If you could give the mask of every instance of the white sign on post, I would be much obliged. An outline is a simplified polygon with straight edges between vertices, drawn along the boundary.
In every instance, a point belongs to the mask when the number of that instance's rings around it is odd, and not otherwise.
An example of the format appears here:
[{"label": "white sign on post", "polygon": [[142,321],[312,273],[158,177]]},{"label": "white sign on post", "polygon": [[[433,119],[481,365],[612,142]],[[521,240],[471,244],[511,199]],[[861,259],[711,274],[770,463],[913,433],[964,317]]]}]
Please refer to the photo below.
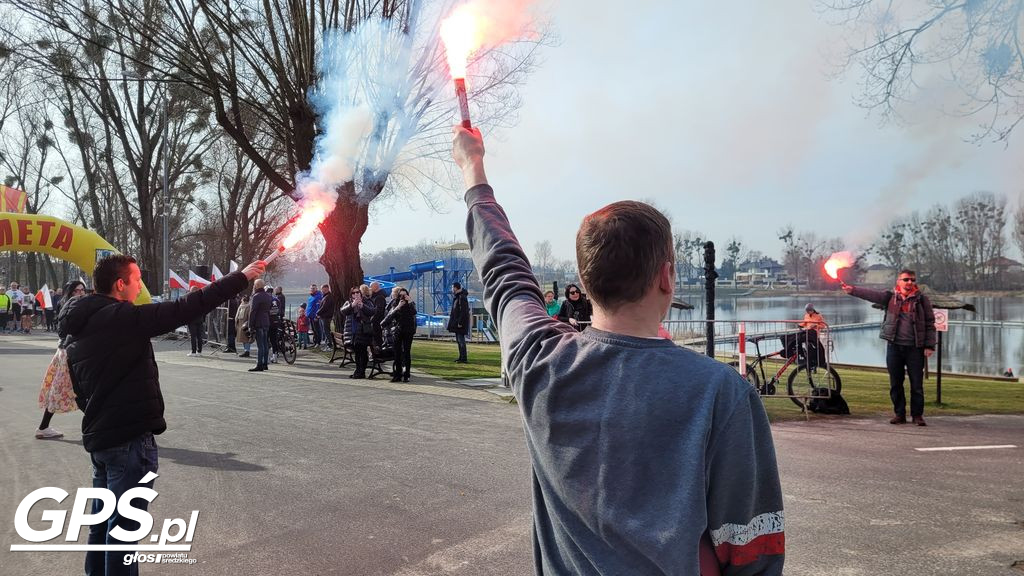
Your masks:
[{"label": "white sign on post", "polygon": [[945,332],[948,331],[948,310],[938,310],[934,310],[935,323],[935,327],[937,331]]}]

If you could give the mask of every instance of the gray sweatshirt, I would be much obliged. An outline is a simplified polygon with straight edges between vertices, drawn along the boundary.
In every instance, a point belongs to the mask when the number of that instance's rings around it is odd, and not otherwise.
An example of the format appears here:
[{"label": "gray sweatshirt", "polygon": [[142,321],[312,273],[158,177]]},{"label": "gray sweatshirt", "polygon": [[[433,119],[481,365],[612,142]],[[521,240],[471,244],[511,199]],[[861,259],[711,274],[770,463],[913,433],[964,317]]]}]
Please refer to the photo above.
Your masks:
[{"label": "gray sweatshirt", "polygon": [[539,574],[698,575],[698,541],[708,532],[724,575],[782,574],[784,555],[782,495],[769,424],[758,394],[729,366],[673,345],[672,341],[625,336],[591,328],[581,333],[549,317],[530,265],[489,185],[478,185],[466,192],[468,240],[482,281],[484,303],[498,325],[503,360],[522,413],[533,476],[535,570]]}]

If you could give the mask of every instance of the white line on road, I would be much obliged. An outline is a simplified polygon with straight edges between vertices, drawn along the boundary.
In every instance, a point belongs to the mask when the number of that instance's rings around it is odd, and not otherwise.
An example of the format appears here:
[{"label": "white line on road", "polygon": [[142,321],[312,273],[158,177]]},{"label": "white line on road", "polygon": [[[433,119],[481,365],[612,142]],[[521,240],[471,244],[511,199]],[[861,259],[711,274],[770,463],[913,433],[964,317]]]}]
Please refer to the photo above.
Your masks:
[{"label": "white line on road", "polygon": [[938,447],[915,448],[915,450],[924,452],[937,451],[948,451],[971,450],[1003,449],[1012,448],[1016,448],[1019,446],[1013,445],[981,445],[977,446],[960,446]]}]

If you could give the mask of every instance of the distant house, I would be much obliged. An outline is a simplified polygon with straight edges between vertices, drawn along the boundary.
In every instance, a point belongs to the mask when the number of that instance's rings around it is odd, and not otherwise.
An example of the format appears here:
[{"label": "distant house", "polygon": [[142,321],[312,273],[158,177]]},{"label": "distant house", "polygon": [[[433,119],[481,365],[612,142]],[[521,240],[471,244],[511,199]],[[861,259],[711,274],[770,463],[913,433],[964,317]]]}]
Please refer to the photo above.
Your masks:
[{"label": "distant house", "polygon": [[1005,257],[996,257],[981,264],[983,274],[989,275],[1002,274],[1018,274],[1024,271],[1024,264]]},{"label": "distant house", "polygon": [[865,285],[869,285],[891,287],[895,282],[897,273],[897,269],[883,264],[875,264],[868,267],[862,280],[861,283]]},{"label": "distant house", "polygon": [[773,259],[768,257],[764,257],[757,260],[744,262],[737,266],[735,274],[735,280],[738,285],[754,285],[758,284],[769,285],[774,284],[784,272],[784,266]]}]

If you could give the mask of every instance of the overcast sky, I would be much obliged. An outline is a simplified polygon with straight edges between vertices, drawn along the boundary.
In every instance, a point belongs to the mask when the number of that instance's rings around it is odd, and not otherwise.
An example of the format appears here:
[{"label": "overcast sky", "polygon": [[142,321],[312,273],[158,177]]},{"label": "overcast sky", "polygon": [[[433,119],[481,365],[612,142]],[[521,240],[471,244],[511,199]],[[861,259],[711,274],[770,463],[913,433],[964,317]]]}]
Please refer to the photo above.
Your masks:
[{"label": "overcast sky", "polygon": [[[529,256],[539,241],[550,240],[557,258],[574,258],[574,235],[583,216],[610,202],[623,199],[651,200],[672,215],[674,231],[695,230],[715,241],[721,255],[730,237],[737,236],[749,247],[777,258],[782,248],[776,232],[786,224],[827,237],[840,236],[852,245],[873,238],[890,214],[907,214],[981,190],[1006,194],[1013,209],[1024,187],[1023,132],[1009,145],[967,143],[976,122],[944,116],[931,104],[941,99],[942,85],[925,86],[911,123],[889,126],[853,103],[860,79],[854,70],[838,78],[832,72],[845,44],[844,31],[823,20],[812,0],[729,3],[642,0],[595,9],[591,0],[555,0],[549,15],[561,42],[543,53],[541,65],[524,88],[520,123],[497,136],[486,134],[488,176]],[[398,202],[373,220],[363,240],[364,253],[413,244],[422,240],[465,239],[465,209],[453,190],[442,214],[431,212],[421,201]]]}]

